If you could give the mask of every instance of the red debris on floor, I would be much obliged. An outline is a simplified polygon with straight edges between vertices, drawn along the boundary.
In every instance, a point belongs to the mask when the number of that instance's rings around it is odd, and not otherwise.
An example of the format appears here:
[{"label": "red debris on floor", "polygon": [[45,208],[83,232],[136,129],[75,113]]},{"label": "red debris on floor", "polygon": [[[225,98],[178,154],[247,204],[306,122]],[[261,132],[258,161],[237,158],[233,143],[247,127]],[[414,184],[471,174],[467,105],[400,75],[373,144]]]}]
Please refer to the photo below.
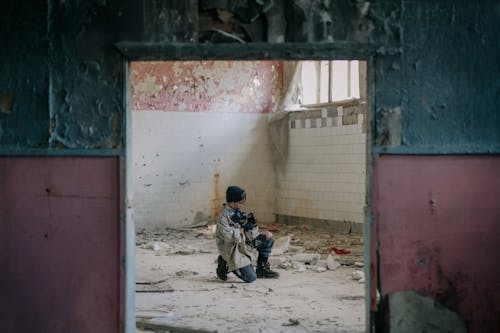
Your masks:
[{"label": "red debris on floor", "polygon": [[351,253],[351,251],[337,248],[335,247],[331,247],[329,251],[329,253],[332,253],[333,252],[338,255],[349,254]]},{"label": "red debris on floor", "polygon": [[270,226],[267,226],[267,230],[270,231],[279,231],[279,230],[276,226],[272,225],[268,225]]}]

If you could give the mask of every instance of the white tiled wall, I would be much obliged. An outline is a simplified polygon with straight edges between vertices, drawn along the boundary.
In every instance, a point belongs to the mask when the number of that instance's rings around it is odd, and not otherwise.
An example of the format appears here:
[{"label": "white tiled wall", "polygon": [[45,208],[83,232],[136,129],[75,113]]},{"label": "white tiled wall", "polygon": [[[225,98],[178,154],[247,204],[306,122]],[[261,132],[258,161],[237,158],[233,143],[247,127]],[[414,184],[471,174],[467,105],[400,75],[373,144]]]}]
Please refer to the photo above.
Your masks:
[{"label": "white tiled wall", "polygon": [[267,114],[251,113],[215,113],[132,111],[132,122],[133,182],[135,217],[137,228],[159,228],[195,225],[199,222],[212,220],[215,212],[225,200],[225,190],[228,185],[239,185],[247,190],[247,210],[255,212],[261,222],[273,222],[274,204],[276,180],[271,158],[270,146],[267,129]]},{"label": "white tiled wall", "polygon": [[[363,130],[364,114],[357,114],[357,124],[349,125],[342,125],[342,108],[339,108],[335,117],[328,117],[324,111],[318,119],[295,119],[291,116],[289,138],[289,152],[286,171],[277,174],[278,184],[276,206],[276,213],[281,215],[296,216],[309,218],[364,223],[364,215],[366,171],[366,134]],[[311,123],[315,123],[315,127],[311,128]]]}]

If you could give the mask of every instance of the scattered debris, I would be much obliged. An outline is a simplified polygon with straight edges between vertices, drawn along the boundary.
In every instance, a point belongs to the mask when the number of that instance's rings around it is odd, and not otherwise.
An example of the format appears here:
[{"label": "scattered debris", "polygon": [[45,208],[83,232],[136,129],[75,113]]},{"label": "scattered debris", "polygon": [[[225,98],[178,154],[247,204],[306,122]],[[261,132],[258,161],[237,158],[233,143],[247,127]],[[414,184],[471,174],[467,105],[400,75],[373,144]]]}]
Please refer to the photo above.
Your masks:
[{"label": "scattered debris", "polygon": [[136,327],[140,329],[153,331],[156,332],[162,332],[162,333],[166,331],[170,333],[217,333],[217,330],[208,330],[200,328],[196,328],[184,326],[178,326],[170,324],[152,322],[151,319],[137,318],[136,323]]},{"label": "scattered debris", "polygon": [[294,253],[299,252],[303,252],[304,250],[304,248],[300,246],[296,246],[290,245],[288,249],[288,252]]},{"label": "scattered debris", "polygon": [[182,250],[178,250],[174,252],[174,254],[185,255],[190,255],[195,253],[197,251],[193,249],[180,249]]},{"label": "scattered debris", "polygon": [[281,325],[284,326],[296,326],[300,325],[300,323],[298,319],[294,319],[290,318],[288,323],[285,323]]},{"label": "scattered debris", "polygon": [[[299,272],[309,269],[318,272],[324,272],[323,268],[334,270],[342,266],[364,267],[362,245],[362,238],[356,235],[347,237],[339,234],[317,233],[309,233],[309,226],[294,226],[280,225],[279,229],[286,236],[276,237],[273,250],[269,259],[271,266],[283,269],[293,269]],[[183,255],[191,255],[197,253],[217,253],[214,237],[216,225],[212,224],[201,227],[157,230],[151,231],[143,229],[137,232],[136,243],[140,248],[153,250],[162,255],[174,254]],[[196,240],[198,245],[201,238],[205,246],[186,246],[190,240]],[[278,229],[276,225],[263,226],[263,229],[271,230]],[[354,246],[354,252],[345,249],[342,245],[352,247]],[[164,267],[154,267],[150,270],[164,270]],[[320,258],[327,259],[324,263],[320,263]],[[337,246],[329,247],[332,242]],[[336,255],[338,253],[343,255],[341,257]],[[303,263],[302,267],[296,263]]]},{"label": "scattered debris", "polygon": [[318,260],[315,265],[315,267],[321,267],[327,269],[327,261],[322,259],[320,260]]},{"label": "scattered debris", "polygon": [[331,270],[335,270],[339,268],[340,267],[340,263],[336,260],[334,255],[329,255],[326,260],[326,264],[328,269]]},{"label": "scattered debris", "polygon": [[275,256],[281,255],[288,251],[290,244],[291,238],[290,236],[286,236],[284,237],[280,237],[276,239],[274,244],[273,246],[272,255]]},{"label": "scattered debris", "polygon": [[198,275],[199,273],[195,271],[183,270],[175,272],[176,276],[180,276],[184,277],[189,276]]},{"label": "scattered debris", "polygon": [[290,259],[295,262],[299,262],[310,265],[314,265],[320,258],[320,255],[316,253],[298,253],[293,255]]},{"label": "scattered debris", "polygon": [[323,241],[317,240],[311,240],[309,241],[305,241],[303,244],[305,250],[312,251],[310,250],[314,251],[322,247],[323,243]]},{"label": "scattered debris", "polygon": [[272,232],[276,232],[280,230],[274,225],[269,225],[268,227],[267,225],[267,230]]},{"label": "scattered debris", "polygon": [[269,258],[269,262],[272,267],[278,267],[286,262],[287,262],[287,258],[283,256],[270,256]]},{"label": "scattered debris", "polygon": [[340,298],[338,299],[345,300],[352,300],[350,301],[363,300],[364,298],[364,296],[362,295],[343,295],[338,297]]},{"label": "scattered debris", "polygon": [[[231,332],[236,320],[247,325],[248,332],[266,331],[254,322],[256,313],[247,314],[237,300],[258,295],[265,295],[259,306],[259,318],[266,318],[266,325],[279,332],[278,326],[306,326],[313,331],[329,332],[345,326],[347,332],[361,332],[364,328],[364,319],[344,321],[340,320],[347,309],[359,309],[360,314],[364,305],[362,284],[365,279],[353,280],[351,274],[362,267],[364,258],[362,239],[359,235],[349,235],[327,232],[317,232],[313,228],[278,224],[279,233],[269,260],[271,266],[286,270],[278,284],[274,281],[261,280],[251,284],[245,284],[230,273],[227,283],[222,283],[215,278],[217,250],[214,234],[216,225],[179,229],[139,230],[136,239],[137,248],[138,282],[136,288],[139,293],[137,318],[143,323],[161,325],[148,330],[156,332],[202,332],[195,327]],[[332,307],[341,311],[331,319],[331,313],[321,311],[332,302],[343,303],[340,307]],[[328,252],[332,246],[341,249],[349,249],[353,253],[341,255]],[[317,286],[332,288],[329,282],[332,278],[339,281],[334,288],[322,293]],[[224,313],[225,307],[240,314],[236,319]],[[351,298],[339,299],[338,291]],[[161,292],[170,292],[167,297],[156,294]],[[299,310],[302,302],[307,309]],[[283,302],[285,297],[290,297],[289,301]],[[210,325],[202,324],[208,320]],[[146,331],[138,328],[138,332]],[[211,311],[217,306],[217,311]]]},{"label": "scattered debris", "polygon": [[364,272],[359,270],[357,270],[353,272],[352,275],[353,280],[359,280],[363,279],[364,282]]},{"label": "scattered debris", "polygon": [[315,266],[314,270],[317,272],[321,273],[322,272],[326,272],[327,270],[327,268],[326,267],[316,266]]},{"label": "scattered debris", "polygon": [[155,242],[153,243],[151,248],[155,251],[158,251],[162,249],[162,248],[159,242]]},{"label": "scattered debris", "polygon": [[164,270],[165,268],[165,266],[163,265],[153,265],[151,268],[152,271],[157,271]]},{"label": "scattered debris", "polygon": [[293,269],[294,268],[296,272],[302,272],[306,271],[306,269],[305,265],[302,265],[304,264],[298,262],[294,262],[292,265]]},{"label": "scattered debris", "polygon": [[293,265],[291,261],[288,260],[282,263],[277,265],[278,268],[285,269],[289,269],[294,266]]},{"label": "scattered debris", "polygon": [[347,250],[334,247],[331,247],[329,251],[329,253],[332,253],[333,252],[338,255],[349,254],[352,252],[348,250]]},{"label": "scattered debris", "polygon": [[137,281],[136,284],[136,292],[161,293],[164,292],[173,292],[174,290],[166,280],[167,279],[162,279],[164,280],[152,281]]}]

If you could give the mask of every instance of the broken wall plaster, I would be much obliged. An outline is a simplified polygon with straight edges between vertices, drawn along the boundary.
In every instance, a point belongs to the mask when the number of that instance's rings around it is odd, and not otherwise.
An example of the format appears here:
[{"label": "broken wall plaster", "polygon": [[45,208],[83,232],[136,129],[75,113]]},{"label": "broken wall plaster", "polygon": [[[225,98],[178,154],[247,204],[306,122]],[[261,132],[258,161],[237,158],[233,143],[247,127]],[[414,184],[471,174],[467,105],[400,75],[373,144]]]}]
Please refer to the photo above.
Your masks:
[{"label": "broken wall plaster", "polygon": [[[48,22],[50,87],[49,91],[50,133],[48,141],[51,148],[79,148],[90,149],[122,147],[122,126],[121,119],[123,91],[122,58],[109,45],[122,34],[129,34],[130,30],[121,26],[125,21],[136,22],[131,17],[134,7],[123,8],[117,1],[96,3],[63,3],[55,2],[51,4]],[[64,29],[65,34],[58,33]],[[108,31],[104,36],[102,30]]]},{"label": "broken wall plaster", "polygon": [[376,137],[375,144],[379,146],[387,146],[392,147],[401,145],[402,141],[402,122],[401,107],[394,107],[396,108],[384,109],[378,112],[377,111],[378,120],[377,118]]},{"label": "broken wall plaster", "polygon": [[[121,59],[109,46],[120,40],[139,40],[153,42],[192,42],[197,40],[198,7],[195,1],[175,1],[166,3],[153,0],[147,0],[125,4],[117,0],[102,2],[86,3],[61,2],[53,0],[46,3],[27,3],[23,5],[5,4],[2,11],[6,17],[27,17],[18,21],[18,25],[12,20],[4,20],[2,31],[8,31],[13,45],[8,51],[12,59],[17,58],[25,64],[34,63],[36,70],[29,70],[29,64],[18,67],[25,73],[38,73],[30,78],[34,81],[26,80],[27,91],[31,88],[36,98],[17,98],[20,113],[8,120],[1,117],[0,122],[4,134],[0,143],[5,147],[51,147],[55,148],[76,147],[95,149],[121,146],[121,126],[110,126],[108,120],[96,118],[86,131],[65,132],[64,126],[71,128],[73,123],[83,123],[93,100],[99,99],[101,106],[98,112],[104,118],[120,119],[122,94]],[[302,14],[287,14],[285,19],[289,21],[299,20],[301,15],[308,24],[287,24],[301,28],[296,31],[287,31],[284,37],[282,27],[270,33],[276,41],[299,41],[308,39],[300,37],[315,19],[297,5],[276,4],[264,14],[276,17],[276,11],[286,11],[291,7],[296,6]],[[344,12],[346,17],[362,16],[370,20],[370,12],[380,13],[390,6],[373,4],[368,10],[348,7]],[[321,17],[337,14],[337,2],[316,2]],[[67,106],[57,100],[57,95],[65,89],[73,95],[78,94],[79,98],[65,101],[72,104],[73,116],[67,116]],[[80,85],[78,81],[70,84],[75,77],[88,77],[90,85]],[[20,82],[16,67],[9,66],[13,74],[11,83]],[[35,40],[39,43],[23,46],[16,41]],[[342,25],[333,18],[333,32],[339,31]],[[79,68],[91,62],[96,64],[95,69]],[[336,40],[349,39],[348,34],[338,34]],[[28,27],[22,22],[39,22]],[[30,60],[18,55],[30,54]],[[369,32],[363,41],[370,41]],[[40,27],[35,33],[32,26]],[[314,37],[318,41],[326,41],[319,37]],[[28,116],[30,121],[21,121]],[[392,22],[385,24],[392,27]],[[52,86],[49,90],[49,80]],[[182,23],[178,20],[183,17]]]},{"label": "broken wall plaster", "polygon": [[278,61],[199,61],[173,62],[137,62],[132,64],[132,105],[135,110],[183,111],[198,112],[240,112],[265,113],[274,111],[281,99],[282,81],[282,64]]}]

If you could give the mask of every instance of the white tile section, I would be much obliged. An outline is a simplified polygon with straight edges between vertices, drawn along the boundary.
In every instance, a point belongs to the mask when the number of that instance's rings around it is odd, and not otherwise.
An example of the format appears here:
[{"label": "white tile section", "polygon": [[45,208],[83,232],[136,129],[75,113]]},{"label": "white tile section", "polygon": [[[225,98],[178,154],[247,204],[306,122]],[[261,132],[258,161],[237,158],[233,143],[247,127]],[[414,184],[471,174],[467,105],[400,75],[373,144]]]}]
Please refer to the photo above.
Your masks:
[{"label": "white tile section", "polygon": [[217,192],[221,203],[225,201],[225,190],[228,185],[240,185],[248,191],[247,210],[254,211],[262,222],[274,222],[275,176],[267,130],[267,114],[169,112],[153,111],[132,111],[132,123],[133,179],[135,218],[138,228],[160,228],[192,225],[199,221],[213,219],[214,205]]},{"label": "white tile section", "polygon": [[[289,132],[289,153],[286,171],[277,175],[278,186],[276,204],[276,213],[279,214],[329,220],[348,221],[363,223],[364,218],[366,171],[366,134],[362,132],[362,122],[355,125],[342,125],[342,118],[343,108],[338,109],[337,126],[331,126],[332,118],[327,118],[328,127],[318,128],[294,129]],[[364,116],[358,116],[358,120],[363,120]]]}]

